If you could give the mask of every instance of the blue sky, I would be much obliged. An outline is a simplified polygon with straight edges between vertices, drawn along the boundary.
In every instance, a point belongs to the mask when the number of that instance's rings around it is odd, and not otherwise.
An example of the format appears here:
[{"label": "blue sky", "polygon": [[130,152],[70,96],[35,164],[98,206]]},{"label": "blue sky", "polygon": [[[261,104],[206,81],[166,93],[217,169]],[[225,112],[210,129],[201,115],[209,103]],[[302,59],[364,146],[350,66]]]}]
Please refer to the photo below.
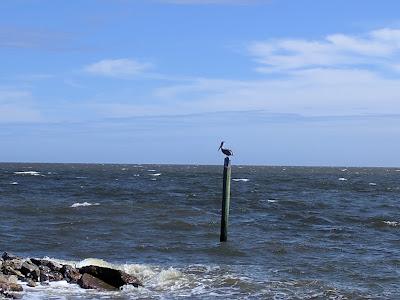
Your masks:
[{"label": "blue sky", "polygon": [[219,164],[223,158],[217,151],[220,140],[225,140],[235,153],[234,164],[360,166],[399,166],[400,102],[400,1],[337,0],[333,1],[289,0],[244,1],[236,0],[105,0],[67,1],[12,0],[0,2],[0,161],[36,162],[176,163]]}]

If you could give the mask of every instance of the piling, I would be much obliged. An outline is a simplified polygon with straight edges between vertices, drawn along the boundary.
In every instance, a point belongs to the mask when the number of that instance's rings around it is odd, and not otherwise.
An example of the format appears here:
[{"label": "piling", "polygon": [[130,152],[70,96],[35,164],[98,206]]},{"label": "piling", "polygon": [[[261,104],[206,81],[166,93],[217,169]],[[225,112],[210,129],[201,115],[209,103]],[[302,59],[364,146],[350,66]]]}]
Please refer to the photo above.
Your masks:
[{"label": "piling", "polygon": [[229,157],[227,156],[224,161],[223,182],[222,202],[221,221],[221,225],[220,242],[225,242],[227,241],[228,229],[228,224],[230,204],[230,194],[231,172],[231,165]]}]

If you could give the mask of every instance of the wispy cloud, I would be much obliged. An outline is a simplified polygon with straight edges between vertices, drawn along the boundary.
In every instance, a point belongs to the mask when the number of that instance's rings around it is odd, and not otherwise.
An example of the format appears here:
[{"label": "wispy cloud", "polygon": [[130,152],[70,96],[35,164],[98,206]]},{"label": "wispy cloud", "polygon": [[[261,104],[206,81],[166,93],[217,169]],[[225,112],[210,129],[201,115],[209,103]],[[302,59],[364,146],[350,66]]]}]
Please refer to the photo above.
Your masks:
[{"label": "wispy cloud", "polygon": [[93,75],[96,75],[112,77],[131,77],[143,72],[148,69],[151,65],[147,63],[141,63],[137,61],[132,59],[123,58],[121,59],[108,59],[102,60],[84,67],[84,71]]},{"label": "wispy cloud", "polygon": [[283,39],[253,42],[248,48],[250,56],[257,61],[257,70],[268,75],[255,80],[229,80],[206,78],[196,79],[189,83],[167,86],[157,89],[153,95],[166,101],[173,101],[179,105],[181,111],[195,112],[231,110],[242,111],[256,109],[274,113],[290,113],[311,116],[333,115],[337,116],[354,115],[387,114],[400,111],[400,104],[398,97],[400,90],[399,68],[400,62],[400,30],[386,28],[369,32],[365,35],[353,36],[342,34],[329,35],[321,40],[310,41],[302,39]]},{"label": "wispy cloud", "polygon": [[319,40],[291,39],[279,39],[253,42],[248,48],[249,52],[260,65],[256,69],[261,72],[282,72],[309,68],[328,67],[360,67],[365,66],[369,67],[373,66],[397,69],[394,66],[399,63],[400,53],[400,29],[395,29],[386,28],[372,31],[360,36],[341,34],[333,34]]}]

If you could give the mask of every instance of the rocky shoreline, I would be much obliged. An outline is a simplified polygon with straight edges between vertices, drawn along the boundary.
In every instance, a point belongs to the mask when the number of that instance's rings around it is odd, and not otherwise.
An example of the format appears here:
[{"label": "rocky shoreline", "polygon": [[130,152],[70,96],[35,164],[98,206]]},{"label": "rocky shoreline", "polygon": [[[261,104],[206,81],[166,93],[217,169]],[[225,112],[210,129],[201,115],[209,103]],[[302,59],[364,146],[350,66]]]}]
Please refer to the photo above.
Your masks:
[{"label": "rocky shoreline", "polygon": [[89,289],[106,290],[111,291],[120,289],[123,285],[131,285],[135,287],[142,286],[142,283],[134,276],[120,270],[104,267],[92,265],[77,268],[71,265],[65,264],[61,264],[57,262],[45,259],[29,258],[26,259],[4,252],[0,259],[0,297],[13,298],[18,298],[23,290],[23,286],[18,282],[22,281],[31,287],[35,287],[39,285],[47,285],[51,282],[64,280],[72,284],[76,284],[85,289]]}]

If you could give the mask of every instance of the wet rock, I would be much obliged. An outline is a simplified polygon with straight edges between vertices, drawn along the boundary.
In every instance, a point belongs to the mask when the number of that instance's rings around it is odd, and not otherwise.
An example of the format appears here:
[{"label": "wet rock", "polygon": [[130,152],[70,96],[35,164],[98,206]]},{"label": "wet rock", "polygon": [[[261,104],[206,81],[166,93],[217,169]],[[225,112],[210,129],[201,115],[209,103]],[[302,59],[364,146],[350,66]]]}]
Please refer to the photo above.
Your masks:
[{"label": "wet rock", "polygon": [[5,260],[2,265],[3,270],[4,269],[8,267],[13,269],[16,270],[20,270],[22,266],[23,262],[23,260],[21,259],[11,259],[9,260]]},{"label": "wet rock", "polygon": [[10,260],[22,260],[22,258],[7,252],[4,252],[2,255],[2,259],[5,261]]},{"label": "wet rock", "polygon": [[28,279],[27,282],[27,286],[32,287],[36,287],[36,285],[35,281],[32,280],[34,279]]},{"label": "wet rock", "polygon": [[55,271],[51,271],[48,275],[48,280],[51,281],[60,281],[64,279],[63,275],[59,272]]},{"label": "wet rock", "polygon": [[38,266],[45,266],[49,268],[50,268],[51,271],[55,271],[60,272],[62,265],[56,262],[50,261],[51,260],[39,259],[31,258],[32,263],[33,263]]},{"label": "wet rock", "polygon": [[3,264],[2,272],[6,275],[13,275],[17,276],[18,280],[19,278],[20,280],[25,279],[25,276],[18,270],[14,270],[12,267],[8,266],[4,266]]},{"label": "wet rock", "polygon": [[61,270],[61,272],[66,280],[71,283],[77,283],[79,279],[80,279],[82,275],[79,271],[79,270],[69,265],[64,265]]},{"label": "wet rock", "polygon": [[41,266],[43,265],[39,266],[40,273],[40,277],[39,278],[40,282],[50,281],[49,280],[49,275],[48,275],[51,271],[51,269],[49,267],[45,266]]},{"label": "wet rock", "polygon": [[118,270],[104,267],[89,265],[91,266],[86,266],[79,269],[80,274],[89,274],[100,279],[110,285],[116,288],[119,288],[127,284],[137,287],[142,285],[140,281],[134,276],[130,275],[125,272]]},{"label": "wet rock", "polygon": [[28,278],[30,278],[36,281],[38,281],[40,277],[40,270],[38,266],[29,261],[26,261],[22,264],[20,272]]},{"label": "wet rock", "polygon": [[102,280],[91,275],[87,273],[86,273],[82,275],[82,276],[78,281],[78,285],[81,287],[85,289],[89,289],[108,290],[115,290],[115,287],[110,285]]},{"label": "wet rock", "polygon": [[17,283],[17,280],[15,276],[0,275],[0,290],[5,291],[21,291],[23,290],[21,285]]}]

